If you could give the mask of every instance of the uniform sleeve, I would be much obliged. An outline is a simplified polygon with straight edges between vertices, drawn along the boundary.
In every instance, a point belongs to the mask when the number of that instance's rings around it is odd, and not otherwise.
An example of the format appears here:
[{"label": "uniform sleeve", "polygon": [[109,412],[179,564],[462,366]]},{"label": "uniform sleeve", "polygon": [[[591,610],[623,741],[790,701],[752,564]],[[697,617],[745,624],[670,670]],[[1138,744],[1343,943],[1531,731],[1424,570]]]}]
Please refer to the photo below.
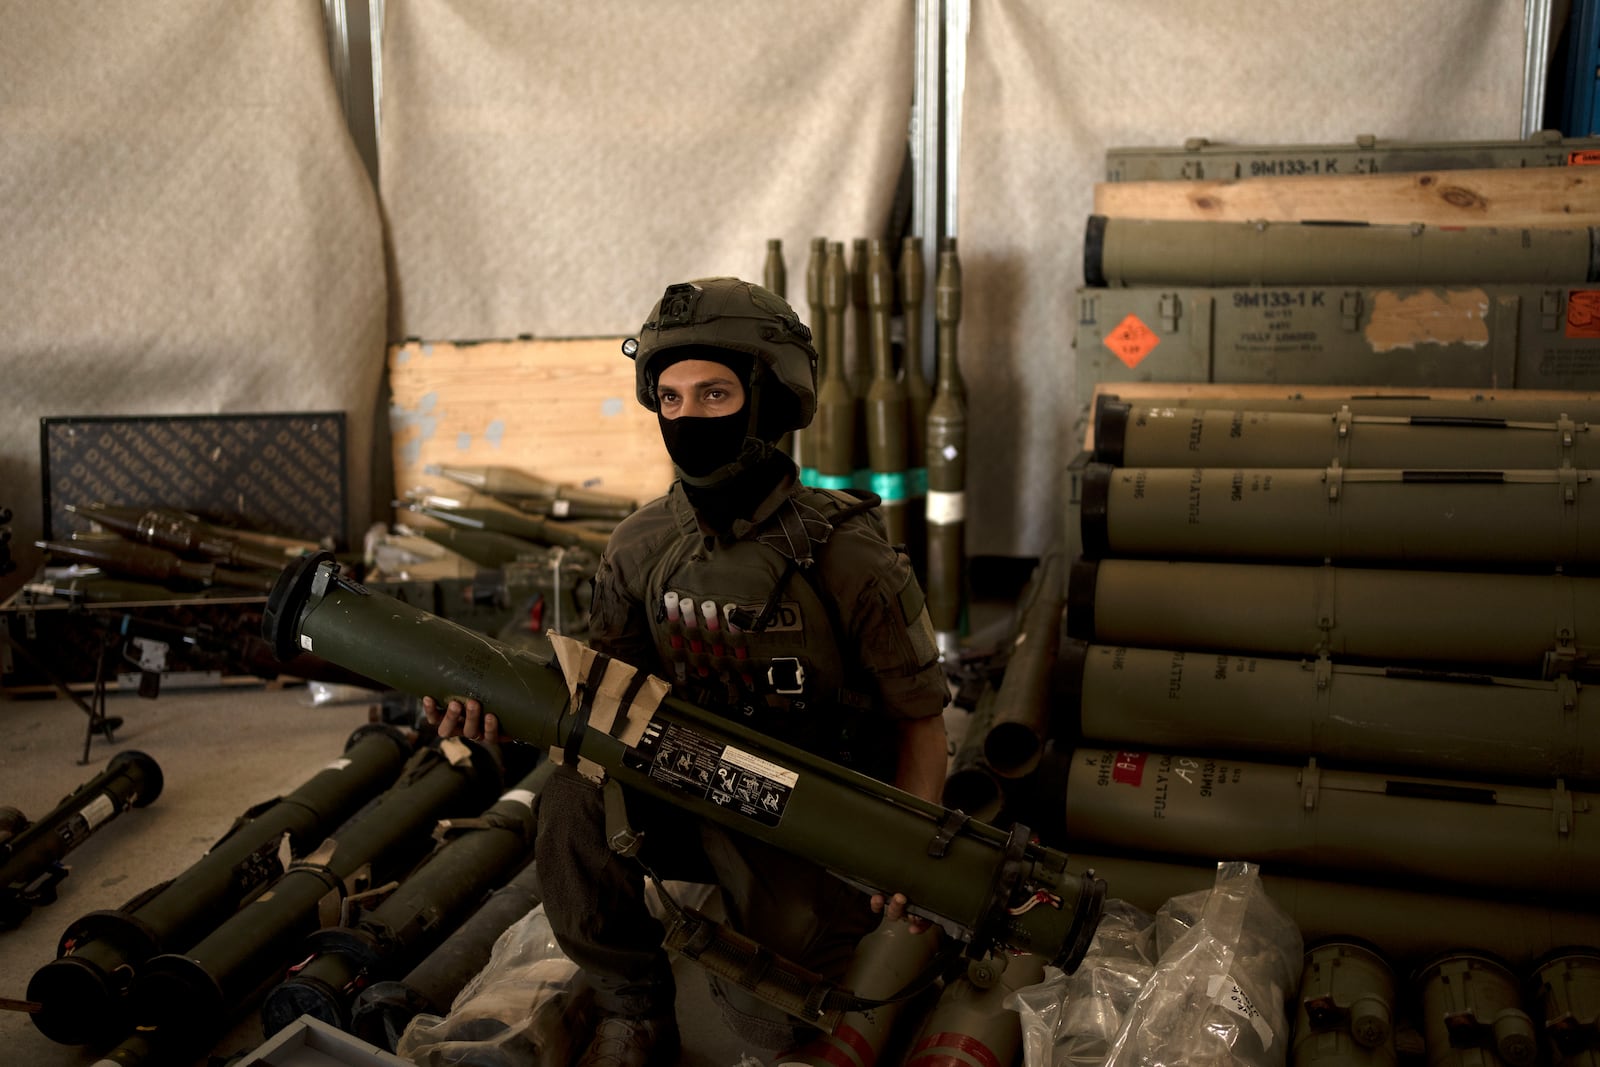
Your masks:
[{"label": "uniform sleeve", "polygon": [[609,550],[602,558],[596,573],[588,639],[588,644],[597,651],[649,672],[657,672],[656,654],[644,606],[639,595],[628,588],[628,582]]},{"label": "uniform sleeve", "polygon": [[859,656],[861,669],[873,680],[881,703],[891,715],[901,718],[923,718],[940,714],[950,697],[922,590],[905,556],[895,550],[866,522],[851,522],[834,533],[839,543],[830,545],[824,557],[843,585],[839,599],[841,622]]}]

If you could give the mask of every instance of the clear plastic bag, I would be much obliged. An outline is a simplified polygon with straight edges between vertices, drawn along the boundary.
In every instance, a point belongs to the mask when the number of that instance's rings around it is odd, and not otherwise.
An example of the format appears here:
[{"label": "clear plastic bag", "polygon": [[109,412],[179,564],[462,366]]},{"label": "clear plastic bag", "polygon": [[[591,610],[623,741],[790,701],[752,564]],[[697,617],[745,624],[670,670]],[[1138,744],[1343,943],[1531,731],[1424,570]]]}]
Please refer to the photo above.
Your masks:
[{"label": "clear plastic bag", "polygon": [[1005,1005],[1021,1014],[1025,1067],[1071,1067],[1102,1064],[1124,1018],[1154,970],[1154,919],[1147,913],[1123,900],[1108,899],[1088,950],[1076,971],[1069,976],[1055,967],[1047,968],[1044,982],[1018,990]]},{"label": "clear plastic bag", "polygon": [[587,989],[577,980],[578,968],[559,951],[541,905],[499,935],[486,966],[460,990],[447,1017],[421,1013],[412,1019],[396,1046],[396,1054],[423,1067],[565,1067],[571,1058],[573,1025],[569,1021],[586,1013]]},{"label": "clear plastic bag", "polygon": [[1142,989],[1107,1057],[1107,1067],[1200,1067],[1211,1064],[1280,1067],[1287,1060],[1289,1029],[1284,1003],[1299,974],[1304,944],[1296,924],[1263,892],[1256,863],[1220,863],[1215,884],[1209,892],[1174,898],[1157,915],[1158,942],[1167,941],[1153,975]]}]

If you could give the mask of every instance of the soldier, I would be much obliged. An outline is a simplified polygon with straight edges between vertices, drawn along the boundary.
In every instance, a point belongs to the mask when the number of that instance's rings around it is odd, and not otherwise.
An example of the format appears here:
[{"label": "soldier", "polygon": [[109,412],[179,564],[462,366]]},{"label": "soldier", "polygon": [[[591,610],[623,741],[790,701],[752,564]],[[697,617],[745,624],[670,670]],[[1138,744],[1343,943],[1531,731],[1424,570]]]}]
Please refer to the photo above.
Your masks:
[{"label": "soldier", "polygon": [[[727,277],[670,285],[626,353],[635,359],[638,400],[656,414],[678,478],[668,492],[617,526],[597,574],[589,643],[597,650],[666,678],[680,697],[720,710],[747,725],[937,802],[944,782],[946,753],[942,711],[948,696],[921,590],[904,555],[888,544],[870,498],[800,486],[794,463],[775,446],[784,433],[807,426],[816,410],[817,358],[809,331],[785,301],[759,286]],[[629,823],[644,836],[637,860],[609,852],[603,789],[564,768],[541,795],[536,856],[548,916],[562,950],[583,969],[601,1016],[580,1067],[633,1067],[674,1062],[678,1048],[672,972],[662,948],[663,928],[645,908],[644,875],[716,884],[731,926],[764,946],[834,981],[842,976],[856,944],[876,923],[875,912],[904,916],[905,898],[867,897],[804,860],[635,794],[627,794]],[[807,1028],[730,984],[711,978],[712,992],[734,1032],[765,1050],[793,1048],[808,1036]],[[497,740],[499,723],[474,702],[452,702],[442,714],[430,699],[424,706],[442,734]]]}]

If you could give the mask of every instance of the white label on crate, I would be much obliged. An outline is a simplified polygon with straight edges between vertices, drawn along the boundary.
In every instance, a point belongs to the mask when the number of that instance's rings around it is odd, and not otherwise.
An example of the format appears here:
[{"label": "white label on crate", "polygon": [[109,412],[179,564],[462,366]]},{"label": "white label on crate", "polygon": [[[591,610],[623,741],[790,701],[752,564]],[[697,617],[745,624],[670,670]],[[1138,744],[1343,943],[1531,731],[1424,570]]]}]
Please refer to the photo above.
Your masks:
[{"label": "white label on crate", "polygon": [[300,643],[302,648],[309,652],[313,651],[313,641],[309,634],[300,634]]}]

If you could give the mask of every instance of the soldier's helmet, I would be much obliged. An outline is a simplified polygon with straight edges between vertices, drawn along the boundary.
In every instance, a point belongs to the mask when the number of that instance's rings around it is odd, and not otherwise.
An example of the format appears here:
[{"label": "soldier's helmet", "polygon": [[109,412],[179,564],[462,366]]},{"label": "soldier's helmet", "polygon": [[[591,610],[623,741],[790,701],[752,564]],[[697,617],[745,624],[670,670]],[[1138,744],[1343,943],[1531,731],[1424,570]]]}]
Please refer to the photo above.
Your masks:
[{"label": "soldier's helmet", "polygon": [[759,285],[730,277],[715,277],[669,285],[635,338],[624,341],[623,352],[635,360],[638,402],[650,411],[658,411],[656,392],[657,364],[664,354],[687,347],[706,347],[748,354],[754,358],[763,381],[760,387],[759,435],[770,441],[783,433],[809,425],[816,411],[818,354],[812,344],[812,333],[786,301]]}]

